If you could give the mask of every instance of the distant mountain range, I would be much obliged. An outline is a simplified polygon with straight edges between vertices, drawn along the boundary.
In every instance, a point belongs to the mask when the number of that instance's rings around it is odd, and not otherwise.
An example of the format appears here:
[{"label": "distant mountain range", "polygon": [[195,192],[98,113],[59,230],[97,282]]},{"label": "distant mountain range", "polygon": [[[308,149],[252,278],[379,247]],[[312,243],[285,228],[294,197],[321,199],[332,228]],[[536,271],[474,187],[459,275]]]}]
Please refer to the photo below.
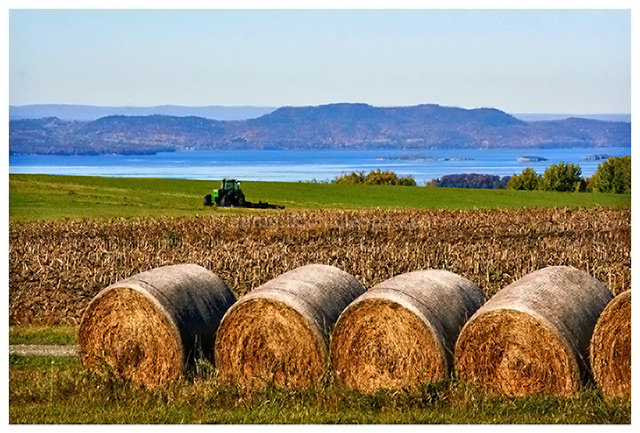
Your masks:
[{"label": "distant mountain range", "polygon": [[591,119],[597,120],[619,122],[631,122],[631,114],[579,114],[581,115],[573,114],[535,113],[518,113],[513,115],[518,119],[526,121],[560,120],[572,117]]},{"label": "distant mountain range", "polygon": [[[32,105],[9,106],[9,120],[30,119],[36,119],[50,117],[56,117],[62,120],[96,120],[102,117],[114,115],[135,116],[159,115],[176,116],[196,116],[216,120],[243,120],[256,118],[274,111],[279,107],[255,106],[222,106],[218,105],[206,106],[163,105],[146,107],[126,106],[104,106],[61,104],[30,104]],[[514,113],[513,116],[521,120],[528,121],[559,120],[574,117],[608,121],[631,122],[631,114],[580,114],[534,113]]]},{"label": "distant mountain range", "polygon": [[52,104],[37,104],[33,105],[9,106],[9,120],[36,119],[50,117],[56,117],[62,120],[80,120],[85,121],[96,120],[102,117],[114,115],[135,116],[161,115],[172,116],[195,116],[218,120],[244,120],[252,118],[256,118],[274,111],[278,107],[244,106],[195,106],[165,105],[146,107],[125,106],[119,107],[84,105]]},{"label": "distant mountain range", "polygon": [[296,149],[340,148],[349,149],[384,148],[418,149],[437,148],[501,148],[630,146],[630,123],[577,118],[527,122],[494,108],[466,109],[429,104],[403,107],[376,107],[365,104],[340,103],[319,106],[283,107],[254,118],[242,120],[215,120],[199,116],[152,115],[144,116],[111,115],[92,120],[66,120],[56,117],[10,120],[10,154],[142,154],[185,149]]}]

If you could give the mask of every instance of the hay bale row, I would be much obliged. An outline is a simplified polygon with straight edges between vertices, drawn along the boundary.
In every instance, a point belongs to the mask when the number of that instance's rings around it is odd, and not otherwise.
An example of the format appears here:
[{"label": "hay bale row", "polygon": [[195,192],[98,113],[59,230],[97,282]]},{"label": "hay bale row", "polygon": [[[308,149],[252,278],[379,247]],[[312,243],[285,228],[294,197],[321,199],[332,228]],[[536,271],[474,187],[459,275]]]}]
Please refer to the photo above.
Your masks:
[{"label": "hay bale row", "polygon": [[600,387],[604,395],[608,397],[624,396],[630,394],[631,383],[631,291],[627,290],[617,296],[609,303],[600,316],[595,327],[591,341],[590,350],[590,359],[595,381]]},{"label": "hay bale row", "polygon": [[629,350],[628,300],[613,301],[592,333],[598,317],[612,297],[608,289],[589,275],[570,267],[558,266],[538,270],[504,288],[483,306],[484,294],[468,280],[446,271],[434,270],[410,272],[382,282],[368,291],[351,275],[329,265],[308,265],[289,271],[255,289],[238,301],[221,279],[197,265],[174,265],[142,273],[105,288],[88,306],[81,323],[79,339],[82,362],[93,369],[105,363],[120,376],[150,387],[175,379],[188,369],[197,354],[215,359],[221,378],[249,387],[272,382],[280,386],[303,387],[318,381],[332,363],[337,381],[362,392],[410,387],[449,377],[453,365],[460,377],[502,394],[514,396],[545,392],[566,396],[576,391],[589,374],[589,342],[596,380],[606,389],[619,394],[629,379],[629,362],[614,361]]},{"label": "hay bale row", "polygon": [[83,315],[79,330],[79,352],[83,364],[89,368],[96,369],[106,366],[118,376],[147,387],[154,387],[177,378],[189,369],[198,355],[206,356],[212,352],[215,333],[224,313],[237,299],[221,279],[201,266],[190,264],[183,264],[158,268],[137,274],[105,288],[90,302]]},{"label": "hay bale row", "polygon": [[363,392],[372,392],[380,388],[397,389],[416,386],[448,377],[451,369],[454,346],[459,332],[466,321],[484,302],[484,295],[473,283],[455,274],[440,270],[424,270],[399,275],[378,284],[352,302],[338,319],[331,343],[331,357],[336,381]]},{"label": "hay bale row", "polygon": [[358,296],[365,292],[365,287],[351,275],[332,266],[314,264],[300,267],[279,276],[260,286],[239,300],[225,315],[218,331],[215,349],[215,359],[220,375],[224,379],[250,387],[259,386],[270,381],[281,386],[302,387],[319,380],[328,367],[329,359],[328,343],[333,327],[341,312]]},{"label": "hay bale row", "polygon": [[455,361],[456,371],[463,380],[472,381],[487,389],[509,396],[518,396],[542,393],[566,396],[576,392],[588,375],[589,342],[598,317],[612,297],[610,291],[601,283],[584,272],[565,266],[552,266],[533,272],[501,290],[473,315],[461,331],[455,350]]}]

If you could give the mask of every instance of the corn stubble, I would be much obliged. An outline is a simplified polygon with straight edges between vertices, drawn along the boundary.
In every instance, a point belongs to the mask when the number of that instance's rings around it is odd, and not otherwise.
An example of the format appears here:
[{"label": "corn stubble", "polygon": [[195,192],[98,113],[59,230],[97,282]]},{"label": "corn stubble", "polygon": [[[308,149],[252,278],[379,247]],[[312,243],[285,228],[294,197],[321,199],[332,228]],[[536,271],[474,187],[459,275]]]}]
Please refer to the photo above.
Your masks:
[{"label": "corn stubble", "polygon": [[604,283],[615,294],[627,290],[630,284],[630,209],[524,209],[467,211],[415,210],[309,211],[235,217],[188,217],[141,220],[129,219],[42,222],[10,225],[9,236],[10,323],[74,324],[79,322],[83,310],[100,289],[139,272],[169,264],[196,263],[219,275],[238,296],[293,268],[311,263],[321,263],[335,266],[351,274],[368,288],[399,273],[431,268],[446,269],[470,280],[489,296],[530,272],[551,265],[569,265],[585,271]]}]

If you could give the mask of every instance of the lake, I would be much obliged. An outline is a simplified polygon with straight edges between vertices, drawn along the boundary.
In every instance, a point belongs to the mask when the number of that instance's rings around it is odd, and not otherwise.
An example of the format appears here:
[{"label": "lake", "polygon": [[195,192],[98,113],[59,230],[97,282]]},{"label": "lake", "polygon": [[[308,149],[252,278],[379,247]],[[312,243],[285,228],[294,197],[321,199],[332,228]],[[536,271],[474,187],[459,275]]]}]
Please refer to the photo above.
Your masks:
[{"label": "lake", "polygon": [[13,155],[9,157],[9,173],[18,173],[100,176],[199,179],[237,178],[243,180],[291,182],[295,181],[330,180],[342,173],[361,170],[367,172],[374,169],[391,170],[400,175],[412,175],[419,184],[448,174],[469,173],[493,174],[503,176],[521,172],[525,167],[532,167],[541,175],[550,164],[561,162],[580,164],[584,178],[591,176],[602,161],[584,159],[597,155],[622,156],[631,154],[631,147],[609,147],[603,148],[499,149],[379,150],[270,150],[252,151],[228,150],[168,152],[148,155],[45,156],[41,155]]}]

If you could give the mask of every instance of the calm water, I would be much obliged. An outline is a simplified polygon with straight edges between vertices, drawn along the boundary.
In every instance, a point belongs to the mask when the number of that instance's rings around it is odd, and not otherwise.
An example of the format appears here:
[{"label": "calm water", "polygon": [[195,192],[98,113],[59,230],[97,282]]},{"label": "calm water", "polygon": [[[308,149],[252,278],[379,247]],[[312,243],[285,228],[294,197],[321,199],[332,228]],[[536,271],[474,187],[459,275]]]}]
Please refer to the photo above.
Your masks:
[{"label": "calm water", "polygon": [[[378,168],[391,170],[401,175],[412,175],[419,183],[448,174],[476,172],[484,174],[509,175],[520,172],[527,167],[533,167],[540,175],[548,165],[562,161],[579,164],[585,177],[591,176],[602,161],[590,161],[583,158],[595,155],[621,156],[630,154],[630,147],[611,147],[607,148],[591,148],[470,150],[453,149],[431,150],[277,150],[251,151],[180,151],[141,156],[104,155],[94,156],[9,156],[9,173],[54,174],[103,176],[201,179],[217,179],[229,177],[245,180],[279,181],[330,180],[342,173],[358,170],[367,172]],[[547,161],[517,161],[523,156],[543,157]]]}]

